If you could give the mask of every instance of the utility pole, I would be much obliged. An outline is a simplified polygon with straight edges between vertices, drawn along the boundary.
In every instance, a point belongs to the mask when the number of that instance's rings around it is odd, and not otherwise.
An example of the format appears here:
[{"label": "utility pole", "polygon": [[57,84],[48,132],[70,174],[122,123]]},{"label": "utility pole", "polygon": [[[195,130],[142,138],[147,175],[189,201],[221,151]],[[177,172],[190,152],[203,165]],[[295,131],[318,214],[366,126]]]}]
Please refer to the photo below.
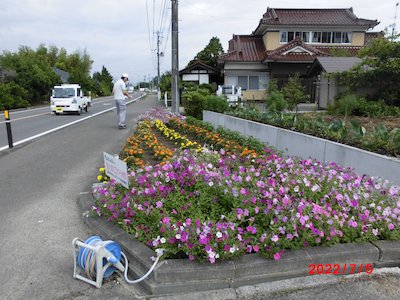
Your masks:
[{"label": "utility pole", "polygon": [[160,54],[161,56],[160,51],[160,33],[161,32],[157,31],[157,89],[159,92],[160,88]]},{"label": "utility pole", "polygon": [[172,112],[179,113],[179,109],[180,103],[178,84],[179,80],[178,54],[178,0],[171,0],[172,4],[172,76],[171,80],[172,96]]}]

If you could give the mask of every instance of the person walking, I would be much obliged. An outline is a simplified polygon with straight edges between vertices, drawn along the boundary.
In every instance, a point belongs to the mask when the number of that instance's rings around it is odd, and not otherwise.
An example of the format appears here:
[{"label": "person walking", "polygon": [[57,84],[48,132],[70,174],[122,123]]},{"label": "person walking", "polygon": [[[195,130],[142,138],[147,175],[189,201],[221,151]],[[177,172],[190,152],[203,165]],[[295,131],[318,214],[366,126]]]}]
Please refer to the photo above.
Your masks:
[{"label": "person walking", "polygon": [[120,79],[115,82],[113,89],[113,93],[116,105],[116,109],[118,117],[118,127],[119,129],[123,129],[127,128],[125,123],[126,115],[126,104],[125,99],[127,98],[131,99],[132,97],[128,94],[126,86],[126,82],[128,81],[128,74],[124,73],[123,72]]}]

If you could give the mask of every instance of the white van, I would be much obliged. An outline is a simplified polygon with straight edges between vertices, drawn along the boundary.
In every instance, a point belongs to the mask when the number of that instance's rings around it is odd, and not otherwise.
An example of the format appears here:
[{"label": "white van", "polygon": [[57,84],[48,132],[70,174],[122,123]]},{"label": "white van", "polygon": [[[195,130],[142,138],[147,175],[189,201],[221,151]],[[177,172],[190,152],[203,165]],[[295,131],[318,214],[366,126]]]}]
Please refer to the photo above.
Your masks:
[{"label": "white van", "polygon": [[79,115],[83,110],[88,111],[88,107],[91,106],[91,96],[84,96],[80,84],[63,84],[58,86],[54,86],[50,100],[50,105],[51,111],[56,115],[70,112],[75,113]]}]

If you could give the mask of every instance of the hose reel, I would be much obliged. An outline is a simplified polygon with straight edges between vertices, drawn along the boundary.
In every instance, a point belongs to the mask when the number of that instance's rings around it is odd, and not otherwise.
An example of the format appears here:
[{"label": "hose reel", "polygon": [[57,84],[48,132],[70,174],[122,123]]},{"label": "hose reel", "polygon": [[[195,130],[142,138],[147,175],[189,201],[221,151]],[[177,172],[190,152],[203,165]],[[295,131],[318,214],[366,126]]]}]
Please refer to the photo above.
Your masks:
[{"label": "hose reel", "polygon": [[[145,279],[154,269],[163,253],[161,249],[156,249],[157,256],[155,261],[149,271],[139,279],[135,280],[129,280],[127,276],[128,270],[128,260],[125,254],[122,252],[119,244],[113,241],[103,241],[98,235],[90,237],[84,242],[77,238],[75,238],[72,242],[74,249],[74,269],[73,278],[78,279],[100,288],[104,279],[109,277],[118,270],[124,273],[125,280],[129,283],[137,283]],[[122,255],[125,261],[125,267],[120,261]]]}]

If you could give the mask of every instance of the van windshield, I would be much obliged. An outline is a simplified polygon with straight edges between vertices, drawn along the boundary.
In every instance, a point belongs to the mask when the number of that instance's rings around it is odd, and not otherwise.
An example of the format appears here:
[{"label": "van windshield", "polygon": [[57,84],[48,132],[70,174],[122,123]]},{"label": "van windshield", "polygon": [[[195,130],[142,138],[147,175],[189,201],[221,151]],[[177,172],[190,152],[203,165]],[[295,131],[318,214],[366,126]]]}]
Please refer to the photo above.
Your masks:
[{"label": "van windshield", "polygon": [[53,91],[53,97],[58,98],[65,98],[74,97],[75,95],[75,89],[71,88],[55,88]]}]

